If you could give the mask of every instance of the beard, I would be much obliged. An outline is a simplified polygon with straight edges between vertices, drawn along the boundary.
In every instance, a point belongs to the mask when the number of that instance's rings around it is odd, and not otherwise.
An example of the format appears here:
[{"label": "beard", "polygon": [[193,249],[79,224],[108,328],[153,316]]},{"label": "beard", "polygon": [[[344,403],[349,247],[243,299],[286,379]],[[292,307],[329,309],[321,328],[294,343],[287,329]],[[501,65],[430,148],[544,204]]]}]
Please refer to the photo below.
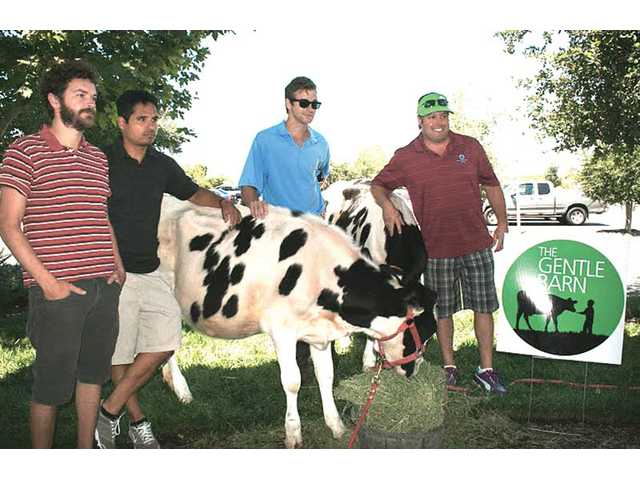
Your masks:
[{"label": "beard", "polygon": [[[67,107],[63,100],[61,103],[60,113],[61,119],[65,125],[75,129],[81,132],[88,128],[92,127],[95,123],[95,110],[90,108],[80,110],[76,112]],[[85,118],[80,115],[85,112],[93,113],[93,116]]]}]

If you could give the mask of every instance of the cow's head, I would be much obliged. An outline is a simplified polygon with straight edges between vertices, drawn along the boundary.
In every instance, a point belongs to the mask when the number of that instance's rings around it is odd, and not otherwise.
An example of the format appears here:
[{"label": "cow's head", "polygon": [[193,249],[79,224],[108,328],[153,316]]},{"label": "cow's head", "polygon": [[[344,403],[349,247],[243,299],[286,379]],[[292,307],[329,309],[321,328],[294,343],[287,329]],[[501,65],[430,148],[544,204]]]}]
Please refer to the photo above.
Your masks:
[{"label": "cow's head", "polygon": [[[435,331],[435,321],[433,311],[436,297],[435,293],[416,281],[404,286],[397,277],[401,274],[394,269],[390,270],[386,267],[378,268],[361,258],[346,269],[337,267],[335,271],[339,279],[338,284],[342,289],[342,303],[340,307],[340,314],[345,321],[371,331],[377,338],[390,337],[381,343],[387,360],[392,363],[412,355],[428,341]],[[407,319],[409,308],[417,313],[413,320],[417,329],[419,340],[415,340],[411,331],[407,329],[393,336]],[[405,377],[414,374],[421,359],[413,360],[393,368]]]}]

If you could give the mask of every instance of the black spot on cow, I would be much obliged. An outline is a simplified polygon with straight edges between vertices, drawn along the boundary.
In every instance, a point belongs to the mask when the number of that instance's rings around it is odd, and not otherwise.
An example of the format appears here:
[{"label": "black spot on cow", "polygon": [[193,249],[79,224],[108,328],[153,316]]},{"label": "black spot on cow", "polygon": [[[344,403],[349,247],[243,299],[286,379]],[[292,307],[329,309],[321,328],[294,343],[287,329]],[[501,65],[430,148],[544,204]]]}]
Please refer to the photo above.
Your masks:
[{"label": "black spot on cow", "polygon": [[249,249],[253,236],[252,232],[255,225],[255,218],[251,216],[245,216],[236,226],[238,233],[234,240],[234,245],[236,248],[235,252],[236,256],[240,256],[246,252]]},{"label": "black spot on cow", "polygon": [[215,267],[218,264],[220,257],[216,249],[225,238],[230,233],[231,229],[229,229],[224,231],[218,239],[210,245],[206,252],[205,256],[205,260],[203,268],[208,271]]},{"label": "black spot on cow", "polygon": [[291,210],[291,215],[294,217],[299,217],[303,215],[304,213],[304,212],[297,210]]},{"label": "black spot on cow", "polygon": [[370,224],[366,224],[362,229],[359,242],[360,247],[362,248],[366,242],[370,234],[371,226]]},{"label": "black spot on cow", "polygon": [[333,222],[333,220],[335,216],[335,214],[332,214],[329,216],[328,223],[332,224]]},{"label": "black spot on cow", "polygon": [[292,231],[284,238],[280,246],[279,257],[279,262],[291,256],[295,255],[302,246],[304,246],[307,240],[308,236],[307,232],[301,228]]},{"label": "black spot on cow", "polygon": [[204,319],[216,314],[220,310],[223,298],[227,291],[229,284],[229,256],[225,256],[215,270],[210,271],[204,279],[203,285],[207,286],[207,292],[204,299],[203,306],[203,313]]},{"label": "black spot on cow", "polygon": [[239,257],[248,251],[251,245],[252,240],[260,238],[265,233],[265,228],[263,223],[256,225],[256,219],[249,215],[244,217],[236,226],[235,228],[238,232],[234,240],[235,251],[235,255]]},{"label": "black spot on cow", "polygon": [[255,239],[259,239],[264,234],[265,230],[264,222],[260,224],[256,225],[252,232],[252,234]]},{"label": "black spot on cow", "polygon": [[228,300],[223,308],[222,313],[227,318],[231,318],[237,314],[238,310],[238,299],[237,295],[232,295]]},{"label": "black spot on cow", "polygon": [[404,271],[402,282],[405,285],[411,284],[421,276],[426,268],[427,258],[427,254],[420,230],[416,225],[410,225],[405,222],[400,233],[394,230],[394,235],[389,235],[385,227],[385,250],[387,254],[385,263],[398,267]]},{"label": "black spot on cow", "polygon": [[233,268],[231,272],[230,280],[233,285],[235,285],[239,283],[242,279],[244,274],[245,269],[245,265],[241,263],[237,263]]},{"label": "black spot on cow", "polygon": [[364,206],[355,216],[354,220],[354,224],[359,227],[364,223],[368,215],[368,209]]},{"label": "black spot on cow", "polygon": [[192,238],[189,244],[190,251],[203,251],[209,245],[213,238],[213,235],[209,233],[203,235],[197,236]]},{"label": "black spot on cow", "polygon": [[334,292],[329,289],[323,289],[320,294],[317,300],[317,304],[323,308],[332,312],[339,313],[340,307],[338,300],[338,293]]},{"label": "black spot on cow", "polygon": [[211,245],[207,250],[205,257],[205,261],[203,265],[204,270],[209,271],[217,266],[219,259],[219,255],[215,249],[215,245]]},{"label": "black spot on cow", "polygon": [[281,281],[279,285],[279,293],[282,295],[289,295],[295,287],[300,276],[302,272],[302,266],[298,264],[291,264],[287,270],[285,275]]},{"label": "black spot on cow", "polygon": [[353,209],[348,209],[340,214],[338,218],[335,223],[336,227],[337,226],[346,232],[348,227],[352,222],[353,221],[353,217],[351,216],[352,210]]},{"label": "black spot on cow", "polygon": [[199,305],[197,302],[193,302],[190,309],[190,316],[193,323],[197,323],[199,319],[201,314],[201,310]]}]

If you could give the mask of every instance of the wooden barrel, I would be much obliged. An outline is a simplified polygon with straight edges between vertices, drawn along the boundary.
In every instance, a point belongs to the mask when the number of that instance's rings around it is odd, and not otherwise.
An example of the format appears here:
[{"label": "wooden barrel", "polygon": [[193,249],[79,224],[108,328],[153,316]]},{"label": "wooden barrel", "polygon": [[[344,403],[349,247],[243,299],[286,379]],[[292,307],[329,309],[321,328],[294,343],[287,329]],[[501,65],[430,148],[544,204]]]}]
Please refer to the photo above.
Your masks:
[{"label": "wooden barrel", "polygon": [[404,433],[400,433],[382,432],[370,429],[364,424],[358,435],[358,448],[371,449],[441,449],[444,431],[444,426],[439,426],[434,429],[422,432]]}]

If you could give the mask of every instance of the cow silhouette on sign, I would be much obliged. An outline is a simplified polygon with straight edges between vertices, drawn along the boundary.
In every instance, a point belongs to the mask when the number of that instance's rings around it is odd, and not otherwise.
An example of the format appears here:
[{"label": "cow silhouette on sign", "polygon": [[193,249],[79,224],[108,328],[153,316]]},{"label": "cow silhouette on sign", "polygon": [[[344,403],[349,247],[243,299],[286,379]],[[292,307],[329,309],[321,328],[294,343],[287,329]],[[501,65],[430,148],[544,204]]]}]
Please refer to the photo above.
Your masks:
[{"label": "cow silhouette on sign", "polygon": [[516,319],[516,325],[515,329],[519,330],[520,317],[524,316],[525,321],[529,329],[533,330],[529,321],[529,316],[537,314],[545,315],[546,319],[545,330],[547,333],[550,320],[553,320],[555,327],[555,331],[558,332],[558,328],[557,317],[565,311],[575,312],[575,305],[578,301],[571,298],[565,299],[552,294],[548,294],[550,311],[540,309],[526,293],[527,292],[521,290],[517,294],[518,309]]}]

